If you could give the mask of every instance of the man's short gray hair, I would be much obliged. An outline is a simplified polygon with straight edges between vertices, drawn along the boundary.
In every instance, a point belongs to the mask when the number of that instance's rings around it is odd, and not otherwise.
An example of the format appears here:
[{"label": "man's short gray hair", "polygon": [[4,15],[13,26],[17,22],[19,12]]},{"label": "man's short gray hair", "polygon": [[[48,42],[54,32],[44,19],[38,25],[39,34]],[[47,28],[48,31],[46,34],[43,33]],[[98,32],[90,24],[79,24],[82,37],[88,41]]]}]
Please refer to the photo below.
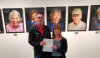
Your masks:
[{"label": "man's short gray hair", "polygon": [[14,15],[18,15],[20,19],[21,22],[22,20],[22,19],[19,12],[16,10],[14,10],[10,12],[9,15],[9,20],[11,20],[11,16]]}]

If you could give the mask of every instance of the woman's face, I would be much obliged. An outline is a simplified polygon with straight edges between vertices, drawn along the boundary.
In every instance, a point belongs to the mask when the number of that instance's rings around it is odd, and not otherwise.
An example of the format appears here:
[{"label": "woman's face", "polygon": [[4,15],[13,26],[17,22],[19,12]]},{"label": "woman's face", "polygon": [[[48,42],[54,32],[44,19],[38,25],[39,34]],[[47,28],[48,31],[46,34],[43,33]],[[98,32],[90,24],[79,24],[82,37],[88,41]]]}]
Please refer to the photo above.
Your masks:
[{"label": "woman's face", "polygon": [[96,14],[99,16],[100,16],[100,11]]},{"label": "woman's face", "polygon": [[54,31],[54,33],[56,36],[60,34],[60,29],[59,28],[55,28]]},{"label": "woman's face", "polygon": [[36,21],[36,13],[33,13],[32,15],[32,19],[35,23]]},{"label": "woman's face", "polygon": [[53,24],[57,24],[60,20],[61,16],[61,14],[57,12],[57,13],[52,14],[52,18],[51,16],[52,22]]},{"label": "woman's face", "polygon": [[11,21],[10,21],[13,25],[14,27],[18,27],[18,26],[20,22],[20,20],[19,15],[11,15]]}]

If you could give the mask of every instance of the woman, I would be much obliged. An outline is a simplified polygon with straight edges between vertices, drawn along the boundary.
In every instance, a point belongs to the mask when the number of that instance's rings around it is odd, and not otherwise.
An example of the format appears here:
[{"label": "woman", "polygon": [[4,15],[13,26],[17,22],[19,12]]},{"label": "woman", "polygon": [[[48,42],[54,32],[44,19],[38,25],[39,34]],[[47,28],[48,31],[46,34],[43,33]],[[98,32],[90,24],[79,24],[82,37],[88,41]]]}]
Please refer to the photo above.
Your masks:
[{"label": "woman", "polygon": [[67,39],[63,37],[62,38],[61,31],[61,26],[59,24],[55,24],[53,27],[52,38],[54,39],[54,43],[52,47],[53,48],[52,57],[53,58],[66,58],[65,55],[65,54],[67,51]]},{"label": "woman", "polygon": [[19,12],[16,10],[14,10],[10,12],[9,15],[9,19],[10,23],[7,25],[6,26],[6,31],[9,32],[24,32],[23,28],[23,24],[22,21],[21,23],[22,19]]},{"label": "woman", "polygon": [[51,30],[52,32],[54,24],[59,24],[61,27],[63,32],[64,30],[65,32],[65,28],[64,24],[59,22],[61,18],[61,10],[58,8],[53,8],[51,11],[50,15],[51,21],[47,23],[49,24],[47,24],[48,26]]},{"label": "woman", "polygon": [[100,6],[97,10],[96,14],[98,14],[96,16],[92,17],[91,22],[91,30],[100,30]]},{"label": "woman", "polygon": [[31,20],[27,21],[27,31],[29,31],[32,26],[36,25],[36,21],[37,9],[36,11],[35,9],[31,11],[29,15],[29,16]]}]

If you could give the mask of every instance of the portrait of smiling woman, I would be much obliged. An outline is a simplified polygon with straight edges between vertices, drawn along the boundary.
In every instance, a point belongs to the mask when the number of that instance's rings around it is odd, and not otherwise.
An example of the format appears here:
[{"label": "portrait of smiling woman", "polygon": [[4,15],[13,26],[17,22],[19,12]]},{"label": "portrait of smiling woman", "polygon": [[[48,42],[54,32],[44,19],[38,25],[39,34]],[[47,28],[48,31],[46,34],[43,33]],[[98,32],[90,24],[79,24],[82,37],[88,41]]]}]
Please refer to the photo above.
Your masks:
[{"label": "portrait of smiling woman", "polygon": [[61,27],[63,32],[64,30],[65,32],[65,19],[66,13],[65,15],[66,11],[66,7],[47,7],[47,25],[51,30],[52,31],[53,31],[53,27],[55,24],[59,24]]},{"label": "portrait of smiling woman", "polygon": [[44,7],[38,7],[34,8],[25,8],[25,13],[26,25],[26,30],[28,33],[31,27],[36,25],[37,24],[36,20],[36,16],[38,12],[40,12],[44,14]]},{"label": "portrait of smiling woman", "polygon": [[6,23],[6,32],[24,32],[22,20],[21,16],[19,12],[20,11],[15,10],[11,10],[13,11],[10,11],[8,18],[9,19],[9,23]]},{"label": "portrait of smiling woman", "polygon": [[37,11],[36,10],[32,10],[29,15],[29,16],[31,20],[27,21],[27,31],[29,31],[32,26],[36,25],[36,19]]}]

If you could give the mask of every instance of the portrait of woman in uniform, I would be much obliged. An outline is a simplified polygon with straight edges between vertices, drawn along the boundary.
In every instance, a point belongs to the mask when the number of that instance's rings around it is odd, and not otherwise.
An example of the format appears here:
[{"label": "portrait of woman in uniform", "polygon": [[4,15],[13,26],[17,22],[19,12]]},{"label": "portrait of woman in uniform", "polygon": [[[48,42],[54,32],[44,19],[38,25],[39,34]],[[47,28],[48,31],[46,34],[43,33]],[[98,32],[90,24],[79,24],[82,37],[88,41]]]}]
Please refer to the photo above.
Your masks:
[{"label": "portrait of woman in uniform", "polygon": [[2,17],[1,12],[1,8],[0,11],[0,33],[4,33],[3,28]]},{"label": "portrait of woman in uniform", "polygon": [[67,30],[70,31],[86,31],[87,21],[88,7],[89,6],[69,6],[68,9],[68,25]]},{"label": "portrait of woman in uniform", "polygon": [[37,24],[36,21],[36,16],[38,12],[40,12],[44,14],[44,7],[40,7],[36,8],[25,8],[25,12],[26,22],[26,29],[28,33],[30,29],[30,28],[35,25]]},{"label": "portrait of woman in uniform", "polygon": [[23,33],[24,31],[23,18],[23,13],[22,8],[11,8],[7,9],[9,8],[4,8],[3,11],[5,24],[7,34],[8,33]]},{"label": "portrait of woman in uniform", "polygon": [[92,5],[91,8],[90,17],[90,21],[89,30],[92,31],[100,30],[100,5]]},{"label": "portrait of woman in uniform", "polygon": [[66,14],[66,7],[46,7],[47,19],[47,25],[51,30],[52,32],[54,24],[59,24],[61,27],[63,32],[64,30],[65,32],[65,27],[66,19],[65,21],[66,17],[65,18]]}]

